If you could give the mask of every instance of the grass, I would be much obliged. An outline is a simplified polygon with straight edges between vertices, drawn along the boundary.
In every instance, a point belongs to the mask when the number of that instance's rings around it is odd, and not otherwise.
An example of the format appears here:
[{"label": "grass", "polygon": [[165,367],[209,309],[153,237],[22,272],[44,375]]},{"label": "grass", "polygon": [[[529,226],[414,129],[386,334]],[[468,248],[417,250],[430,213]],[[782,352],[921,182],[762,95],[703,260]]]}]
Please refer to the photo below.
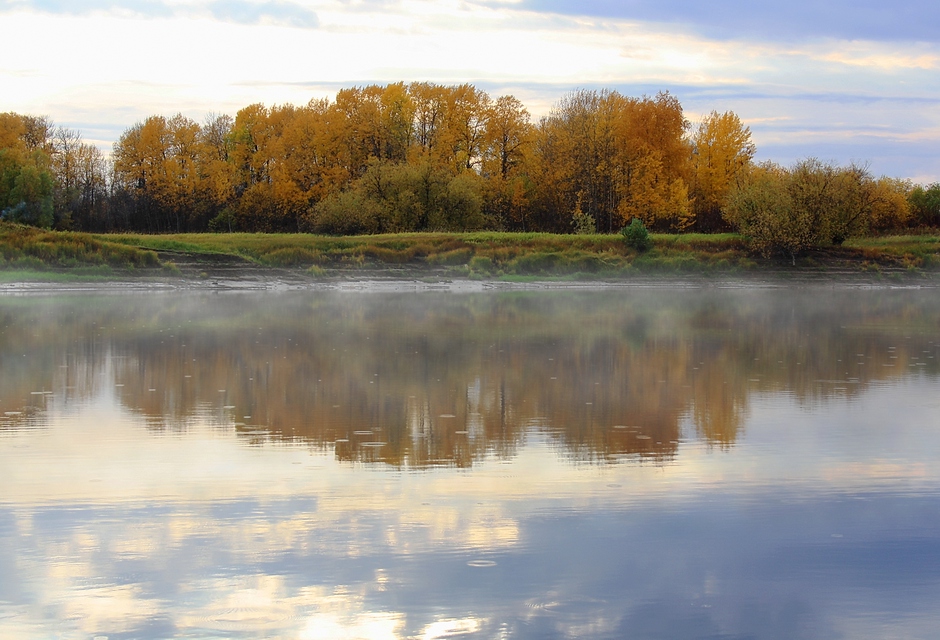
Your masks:
[{"label": "grass", "polygon": [[847,240],[844,247],[850,250],[857,252],[867,260],[904,268],[912,271],[923,270],[937,270],[940,266],[940,236],[934,235],[900,235],[896,236],[873,237]]},{"label": "grass", "polygon": [[113,269],[124,269],[155,268],[161,265],[156,253],[150,250],[98,238],[86,233],[55,232],[22,225],[0,222],[0,267],[21,271],[41,272],[52,270],[66,270],[76,275],[105,275]]},{"label": "grass", "polygon": [[[538,233],[473,232],[469,233],[418,233],[336,237],[299,234],[192,234],[163,236],[125,235],[98,236],[103,239],[149,250],[238,256],[260,266],[318,268],[323,270],[377,268],[402,265],[424,265],[452,271],[457,275],[498,276],[594,274],[616,274],[631,270],[640,255],[626,246],[619,235],[565,235]],[[742,238],[732,234],[713,235],[683,234],[679,235],[654,235],[654,249],[642,255],[641,264],[650,269],[663,271],[732,270],[749,263]]]},{"label": "grass", "polygon": [[[620,235],[571,235],[488,232],[454,233],[416,233],[337,237],[302,234],[189,234],[167,235],[120,234],[97,235],[47,231],[0,222],[0,267],[25,271],[67,270],[76,274],[83,269],[99,269],[104,276],[109,269],[135,270],[159,267],[167,274],[179,274],[172,254],[236,256],[260,268],[284,268],[300,270],[317,279],[355,270],[429,269],[459,277],[521,279],[538,277],[590,279],[623,277],[632,274],[692,274],[733,273],[789,270],[789,260],[764,259],[750,252],[745,239],[735,234],[652,234],[653,248],[641,254],[627,246]],[[878,273],[884,270],[906,273],[920,273],[940,267],[940,236],[882,236],[852,240],[839,247],[807,253],[797,259],[798,270]],[[162,252],[163,264],[156,254]]]}]

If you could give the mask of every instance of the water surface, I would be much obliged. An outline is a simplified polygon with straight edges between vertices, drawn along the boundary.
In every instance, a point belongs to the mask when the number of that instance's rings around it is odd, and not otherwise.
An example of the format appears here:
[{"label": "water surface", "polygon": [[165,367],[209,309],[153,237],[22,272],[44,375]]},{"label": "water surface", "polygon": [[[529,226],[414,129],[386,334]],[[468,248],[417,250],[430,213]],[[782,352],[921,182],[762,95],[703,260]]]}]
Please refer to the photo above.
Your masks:
[{"label": "water surface", "polygon": [[548,291],[456,294],[351,292],[98,294],[0,297],[0,638],[439,638],[443,637],[568,638],[930,638],[940,626],[940,382],[940,303],[934,291],[817,289]]}]

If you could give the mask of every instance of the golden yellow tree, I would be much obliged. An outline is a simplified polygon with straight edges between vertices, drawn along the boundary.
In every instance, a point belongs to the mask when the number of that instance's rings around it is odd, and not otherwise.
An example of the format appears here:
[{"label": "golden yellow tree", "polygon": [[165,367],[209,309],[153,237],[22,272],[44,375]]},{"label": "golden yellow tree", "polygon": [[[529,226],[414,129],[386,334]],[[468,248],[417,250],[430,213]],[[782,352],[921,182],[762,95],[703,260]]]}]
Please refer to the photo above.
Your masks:
[{"label": "golden yellow tree", "polygon": [[203,196],[207,202],[205,210],[206,227],[219,231],[233,231],[235,219],[231,206],[234,200],[234,182],[235,178],[234,165],[231,157],[233,144],[232,135],[234,120],[231,116],[220,114],[208,114],[198,133],[199,170],[203,181]]},{"label": "golden yellow tree", "polygon": [[490,98],[485,92],[468,83],[447,89],[446,108],[437,157],[441,165],[450,167],[455,173],[478,168],[481,161],[489,112]]},{"label": "golden yellow tree", "polygon": [[527,154],[532,147],[533,129],[529,113],[517,98],[507,95],[492,102],[486,120],[485,138],[482,147],[481,175],[484,179],[484,209],[492,224],[502,229],[515,228],[525,228],[528,199],[526,195],[527,188],[531,183],[524,174]]},{"label": "golden yellow tree", "polygon": [[448,92],[445,87],[430,83],[412,83],[407,89],[412,102],[414,112],[413,129],[413,150],[408,160],[416,160],[421,157],[430,158],[432,154],[436,153],[447,109],[447,96]]},{"label": "golden yellow tree", "polygon": [[133,204],[129,214],[131,225],[159,232],[182,232],[205,227],[211,201],[212,183],[205,169],[205,154],[200,126],[189,118],[177,113],[174,117],[153,116],[127,130],[115,144],[113,154],[115,185]]},{"label": "golden yellow tree", "polygon": [[665,228],[681,228],[688,214],[687,182],[688,166],[688,145],[684,138],[687,123],[678,100],[664,92],[653,98],[627,98],[615,91],[582,91],[566,95],[539,124],[533,166],[538,184],[540,217],[554,217],[553,230],[568,230],[573,212],[594,218],[598,231],[613,232],[635,217],[641,218],[647,225]]},{"label": "golden yellow tree", "polygon": [[694,224],[696,229],[703,231],[715,231],[725,228],[722,215],[729,194],[735,182],[751,164],[756,148],[752,142],[749,128],[743,124],[737,115],[729,111],[722,113],[714,111],[703,119],[692,136],[693,202]]},{"label": "golden yellow tree", "polygon": [[872,194],[871,226],[873,230],[882,232],[896,231],[906,226],[912,215],[910,200],[910,194],[914,191],[914,186],[910,180],[886,177],[882,177],[872,182]]},{"label": "golden yellow tree", "polygon": [[689,172],[689,146],[685,136],[688,124],[679,101],[669,93],[661,92],[655,97],[621,99],[617,127],[618,148],[621,155],[616,160],[619,178],[618,209],[621,224],[625,225],[635,218],[641,219],[648,227],[674,231],[688,228],[690,214],[687,181]]}]

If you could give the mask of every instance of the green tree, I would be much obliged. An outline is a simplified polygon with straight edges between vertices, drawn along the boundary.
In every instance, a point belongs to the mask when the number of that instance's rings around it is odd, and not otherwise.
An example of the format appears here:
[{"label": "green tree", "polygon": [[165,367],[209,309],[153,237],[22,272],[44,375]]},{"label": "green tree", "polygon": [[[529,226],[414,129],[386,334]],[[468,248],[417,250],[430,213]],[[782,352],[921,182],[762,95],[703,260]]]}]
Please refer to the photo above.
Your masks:
[{"label": "green tree", "polygon": [[914,223],[926,226],[935,227],[940,226],[940,183],[933,183],[925,186],[921,185],[915,186],[910,193],[909,198],[909,204],[911,209],[912,219]]},{"label": "green tree", "polygon": [[55,182],[53,174],[49,167],[49,158],[43,151],[36,149],[22,157],[12,149],[0,149],[0,219],[47,228],[53,225],[53,201]]},{"label": "green tree", "polygon": [[428,161],[417,163],[396,163],[374,159],[363,176],[343,192],[329,195],[312,208],[305,218],[305,226],[313,231],[331,234],[401,232],[436,230],[460,231],[483,228],[480,178],[471,173],[463,173],[455,176],[442,167],[436,167]]}]

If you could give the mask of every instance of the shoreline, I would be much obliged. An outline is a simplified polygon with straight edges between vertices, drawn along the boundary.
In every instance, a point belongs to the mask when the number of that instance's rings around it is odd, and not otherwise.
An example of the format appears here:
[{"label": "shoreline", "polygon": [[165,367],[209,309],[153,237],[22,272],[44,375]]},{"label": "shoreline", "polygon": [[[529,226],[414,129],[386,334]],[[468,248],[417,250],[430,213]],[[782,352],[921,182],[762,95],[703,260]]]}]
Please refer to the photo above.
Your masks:
[{"label": "shoreline", "polygon": [[853,245],[819,248],[791,259],[779,256],[763,257],[750,251],[744,239],[734,234],[704,235],[700,234],[654,235],[653,247],[641,253],[625,245],[620,236],[531,234],[498,232],[395,234],[344,237],[272,234],[184,234],[172,236],[113,235],[98,236],[49,231],[0,223],[0,293],[85,291],[266,290],[435,290],[468,291],[554,289],[699,288],[940,288],[940,236],[889,236],[858,239]]},{"label": "shoreline", "polygon": [[[92,279],[44,279],[33,274],[23,279],[0,282],[0,295],[75,293],[152,293],[193,291],[216,292],[355,291],[392,292],[453,292],[457,293],[544,290],[708,289],[902,289],[940,289],[940,277],[933,273],[893,274],[803,272],[760,272],[729,274],[632,274],[618,278],[537,277],[521,279],[473,278],[430,272],[416,274],[377,270],[341,273],[315,277],[300,271],[285,269],[250,268],[239,274],[228,273],[202,276],[193,274],[163,275],[116,273],[111,276],[97,276]],[[51,272],[59,276],[68,272]]]}]

